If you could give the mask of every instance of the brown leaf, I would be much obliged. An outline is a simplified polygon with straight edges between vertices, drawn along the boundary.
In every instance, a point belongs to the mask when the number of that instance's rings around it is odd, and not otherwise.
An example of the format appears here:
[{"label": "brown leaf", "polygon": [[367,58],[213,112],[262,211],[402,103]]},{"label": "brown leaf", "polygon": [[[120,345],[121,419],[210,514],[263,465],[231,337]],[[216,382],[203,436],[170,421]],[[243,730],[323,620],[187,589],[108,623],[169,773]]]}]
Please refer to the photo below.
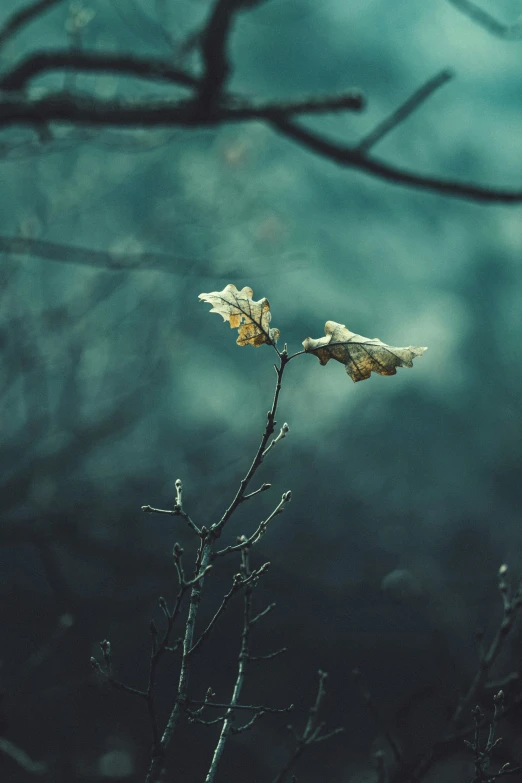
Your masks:
[{"label": "brown leaf", "polygon": [[352,332],[343,325],[329,320],[325,325],[325,337],[316,339],[308,338],[302,342],[305,352],[314,353],[323,366],[332,358],[346,366],[346,371],[355,382],[369,378],[372,371],[382,375],[395,375],[397,367],[412,367],[414,358],[422,355],[427,347],[394,347],[386,345],[377,338],[372,339],[363,337]]},{"label": "brown leaf", "polygon": [[236,341],[238,345],[252,345],[256,347],[265,343],[274,345],[280,334],[278,330],[269,326],[271,318],[269,301],[265,297],[257,302],[252,299],[253,295],[252,289],[246,285],[240,292],[233,284],[229,284],[221,292],[203,293],[199,295],[199,299],[213,305],[211,311],[221,314],[224,320],[230,322],[231,328],[239,328],[239,335]]}]

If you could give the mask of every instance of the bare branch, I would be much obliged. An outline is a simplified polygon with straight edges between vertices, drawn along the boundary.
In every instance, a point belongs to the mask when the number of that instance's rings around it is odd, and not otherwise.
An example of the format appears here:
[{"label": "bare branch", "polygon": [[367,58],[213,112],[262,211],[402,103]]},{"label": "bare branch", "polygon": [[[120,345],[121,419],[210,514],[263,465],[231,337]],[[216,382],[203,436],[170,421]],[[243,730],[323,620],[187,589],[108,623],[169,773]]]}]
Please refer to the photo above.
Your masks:
[{"label": "bare branch", "polygon": [[189,704],[198,705],[204,705],[207,707],[222,708],[229,709],[232,707],[236,710],[246,710],[246,711],[274,713],[280,714],[289,712],[294,709],[294,705],[292,704],[287,707],[281,708],[276,708],[263,705],[253,705],[231,704],[218,703],[210,701],[206,702],[204,701],[190,700]]},{"label": "bare branch", "polygon": [[0,91],[23,91],[31,80],[37,76],[56,70],[92,73],[115,73],[140,79],[156,81],[164,81],[184,87],[193,88],[197,85],[197,79],[181,69],[173,66],[167,61],[141,58],[131,55],[123,55],[106,52],[89,52],[76,49],[72,51],[68,50],[43,51],[31,54],[17,66],[6,72],[0,77]]},{"label": "bare branch", "polygon": [[128,693],[128,694],[137,696],[143,699],[147,699],[147,692],[135,688],[115,679],[108,668],[104,669],[94,657],[91,657],[90,662],[93,668],[102,675],[103,675],[110,685],[117,690]]},{"label": "bare branch", "polygon": [[259,661],[270,660],[286,652],[288,648],[284,647],[269,654],[258,656],[250,656],[248,660],[250,662],[255,662]]},{"label": "bare branch", "polygon": [[208,637],[218,620],[225,610],[229,602],[233,595],[251,583],[268,570],[270,563],[266,563],[244,578],[241,574],[237,574],[234,578],[233,585],[229,591],[224,597],[221,604],[206,628],[197,641],[189,651],[187,655],[192,655],[200,647],[204,640]]},{"label": "bare branch", "polygon": [[271,603],[266,609],[259,613],[250,620],[250,624],[251,626],[258,622],[258,621],[264,617],[271,611],[275,608],[276,604],[277,603]]},{"label": "bare branch", "polygon": [[512,24],[505,24],[500,22],[487,12],[470,0],[448,0],[451,4],[482,27],[498,37],[505,39],[512,40],[520,39],[522,36],[522,18],[520,17]]},{"label": "bare branch", "polygon": [[[202,536],[202,532],[196,524],[192,520],[188,514],[183,510],[182,503],[182,483],[178,478],[175,483],[176,489],[176,500],[173,509],[160,509],[145,505],[141,507],[142,512],[165,514],[175,516],[180,516],[186,521],[189,526],[198,536]],[[180,578],[180,583],[185,581]],[[202,575],[196,577],[198,580]],[[176,560],[176,567],[178,568],[177,562]]]},{"label": "bare branch", "polygon": [[437,90],[453,78],[453,73],[449,70],[443,70],[423,85],[404,103],[387,118],[376,126],[370,133],[361,140],[357,146],[357,150],[366,153],[385,136],[401,123],[418,108]]},{"label": "bare branch", "polygon": [[219,98],[232,69],[228,56],[228,41],[236,15],[242,10],[246,10],[264,1],[262,0],[215,0],[204,28],[198,35],[198,39],[204,66],[204,72],[199,89],[200,103],[203,111],[207,111]]},{"label": "bare branch", "polygon": [[522,202],[522,190],[510,190],[478,185],[418,174],[395,167],[375,158],[362,153],[354,146],[342,145],[331,141],[305,128],[301,124],[288,120],[279,120],[272,123],[279,131],[294,141],[341,166],[356,169],[384,180],[390,183],[409,186],[447,195],[452,197],[463,198],[483,203],[498,203],[513,204]]},{"label": "bare branch", "polygon": [[271,484],[265,482],[262,486],[253,492],[249,493],[250,494],[242,496],[242,501],[244,501],[251,498],[256,495],[262,492],[266,491],[271,488]]},{"label": "bare branch", "polygon": [[284,493],[279,503],[269,516],[259,524],[258,528],[254,532],[249,538],[242,536],[238,544],[229,546],[213,553],[213,557],[222,556],[232,552],[242,551],[256,544],[266,531],[268,526],[274,517],[283,512],[285,504],[291,500],[291,491]]},{"label": "bare branch", "polygon": [[263,453],[262,457],[264,458],[277,443],[281,440],[285,438],[289,430],[289,425],[285,422],[279,433],[276,438],[272,440]]},{"label": "bare branch", "polygon": [[13,13],[0,30],[0,46],[3,46],[9,39],[13,37],[25,27],[55,5],[57,5],[63,0],[34,0],[33,2]]}]

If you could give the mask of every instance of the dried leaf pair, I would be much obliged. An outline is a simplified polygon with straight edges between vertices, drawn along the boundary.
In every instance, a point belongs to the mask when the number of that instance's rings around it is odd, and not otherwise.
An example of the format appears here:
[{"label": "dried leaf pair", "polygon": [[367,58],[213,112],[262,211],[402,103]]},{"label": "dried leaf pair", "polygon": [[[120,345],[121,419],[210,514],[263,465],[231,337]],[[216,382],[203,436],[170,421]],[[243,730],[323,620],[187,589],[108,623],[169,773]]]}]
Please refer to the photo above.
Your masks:
[{"label": "dried leaf pair", "polygon": [[[332,358],[346,366],[346,371],[354,382],[369,378],[372,371],[382,375],[395,375],[397,367],[412,367],[414,358],[422,355],[427,347],[394,347],[387,345],[377,338],[366,338],[352,332],[345,326],[332,321],[327,321],[325,327],[325,337],[314,339],[308,337],[303,342],[304,352],[316,355],[323,366]],[[259,346],[266,343],[274,345],[280,335],[279,330],[269,327],[271,316],[269,301],[265,297],[257,302],[253,301],[253,290],[246,286],[240,291],[231,283],[221,291],[198,295],[200,299],[213,305],[211,312],[220,313],[225,321],[229,320],[231,328],[239,328],[238,344]]]}]

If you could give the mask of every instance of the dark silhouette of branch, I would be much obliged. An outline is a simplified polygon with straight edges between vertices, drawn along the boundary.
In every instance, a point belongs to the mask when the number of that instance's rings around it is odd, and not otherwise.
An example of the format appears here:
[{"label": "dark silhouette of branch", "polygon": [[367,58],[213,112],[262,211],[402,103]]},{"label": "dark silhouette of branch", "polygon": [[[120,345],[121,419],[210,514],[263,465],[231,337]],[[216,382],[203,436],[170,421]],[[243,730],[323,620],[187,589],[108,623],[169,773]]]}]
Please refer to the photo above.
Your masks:
[{"label": "dark silhouette of branch", "polygon": [[40,75],[53,71],[72,71],[76,73],[113,73],[145,80],[163,81],[184,87],[193,88],[197,86],[197,79],[185,71],[172,65],[167,61],[150,58],[145,59],[130,55],[121,55],[108,52],[90,52],[79,50],[57,50],[38,52],[30,55],[19,64],[0,77],[0,91],[23,91],[31,80]]},{"label": "dark silhouette of branch", "polygon": [[392,166],[383,161],[362,153],[357,147],[344,145],[328,140],[323,136],[304,128],[301,124],[285,119],[273,123],[278,130],[292,140],[339,165],[367,173],[393,184],[405,185],[451,196],[486,203],[522,203],[522,190],[508,190],[422,175]]},{"label": "dark silhouette of branch", "polygon": [[[46,131],[52,122],[99,127],[198,127],[257,120],[266,122],[293,141],[336,164],[357,170],[392,183],[485,203],[518,203],[522,201],[522,190],[510,190],[425,175],[395,167],[368,154],[372,147],[401,122],[449,78],[447,70],[429,80],[401,106],[356,145],[349,146],[334,142],[292,120],[299,115],[363,109],[364,100],[359,92],[351,91],[339,96],[321,96],[298,101],[261,102],[228,93],[226,87],[232,68],[228,52],[228,44],[236,15],[259,4],[265,0],[216,0],[212,6],[206,23],[197,38],[203,65],[203,74],[199,77],[166,61],[129,55],[75,50],[38,52],[31,54],[0,77],[0,88],[4,93],[0,106],[0,128],[20,124]],[[36,75],[57,70],[66,70],[72,73],[116,73],[136,78],[169,83],[191,90],[191,98],[183,100],[106,100],[100,97],[62,92],[31,99],[21,92]],[[468,0],[451,0],[456,4],[475,8]]]},{"label": "dark silhouette of branch", "polygon": [[522,19],[518,18],[513,24],[505,24],[499,21],[493,16],[470,0],[448,0],[451,4],[482,27],[498,37],[510,40],[516,40],[522,38]]},{"label": "dark silhouette of branch", "polygon": [[380,123],[368,134],[361,140],[357,146],[358,151],[366,153],[380,141],[385,136],[408,117],[412,113],[437,90],[453,78],[453,74],[450,70],[445,69],[424,84],[397,109],[390,116]]},{"label": "dark silhouette of branch", "polygon": [[28,99],[21,95],[5,96],[0,101],[0,127],[7,127],[18,124],[34,126],[45,125],[50,122],[63,122],[75,125],[88,125],[107,128],[112,127],[126,128],[179,127],[191,128],[205,126],[216,126],[227,123],[260,120],[272,122],[295,115],[308,114],[321,114],[343,110],[359,110],[362,106],[362,98],[352,91],[344,95],[305,99],[293,102],[241,103],[227,104],[213,109],[205,115],[201,115],[197,103],[192,100],[175,101],[163,100],[110,100],[66,93],[53,93],[37,99]]},{"label": "dark silhouette of branch", "polygon": [[13,37],[24,27],[36,19],[48,10],[64,1],[62,0],[36,0],[11,15],[0,30],[0,47],[4,45],[9,39]]},{"label": "dark silhouette of branch", "polygon": [[216,0],[211,10],[206,24],[199,34],[198,39],[204,66],[204,73],[199,86],[199,97],[202,111],[207,112],[220,95],[232,70],[232,66],[228,57],[228,42],[236,15],[241,11],[250,9],[266,0]]}]

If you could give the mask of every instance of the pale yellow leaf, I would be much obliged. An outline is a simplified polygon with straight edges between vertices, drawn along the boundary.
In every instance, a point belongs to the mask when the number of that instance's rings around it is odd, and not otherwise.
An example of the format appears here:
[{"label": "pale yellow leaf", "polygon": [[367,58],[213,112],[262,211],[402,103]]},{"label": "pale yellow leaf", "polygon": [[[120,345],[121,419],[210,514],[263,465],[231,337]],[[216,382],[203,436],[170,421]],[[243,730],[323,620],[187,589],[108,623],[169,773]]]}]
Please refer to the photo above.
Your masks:
[{"label": "pale yellow leaf", "polygon": [[231,328],[239,328],[239,335],[236,341],[238,345],[252,345],[256,347],[265,344],[274,344],[280,335],[279,330],[270,327],[271,316],[269,303],[266,297],[256,302],[253,298],[253,290],[246,285],[240,292],[233,284],[229,284],[221,292],[203,293],[199,295],[199,299],[213,305],[211,311],[221,314],[224,320],[230,322]]},{"label": "pale yellow leaf", "polygon": [[316,355],[323,366],[332,358],[345,365],[346,371],[355,382],[369,378],[372,371],[382,375],[395,375],[397,367],[412,367],[414,358],[422,355],[427,347],[394,347],[387,345],[377,338],[366,338],[352,332],[343,325],[332,321],[327,321],[325,325],[325,337],[316,339],[306,338],[303,342],[304,351]]}]

